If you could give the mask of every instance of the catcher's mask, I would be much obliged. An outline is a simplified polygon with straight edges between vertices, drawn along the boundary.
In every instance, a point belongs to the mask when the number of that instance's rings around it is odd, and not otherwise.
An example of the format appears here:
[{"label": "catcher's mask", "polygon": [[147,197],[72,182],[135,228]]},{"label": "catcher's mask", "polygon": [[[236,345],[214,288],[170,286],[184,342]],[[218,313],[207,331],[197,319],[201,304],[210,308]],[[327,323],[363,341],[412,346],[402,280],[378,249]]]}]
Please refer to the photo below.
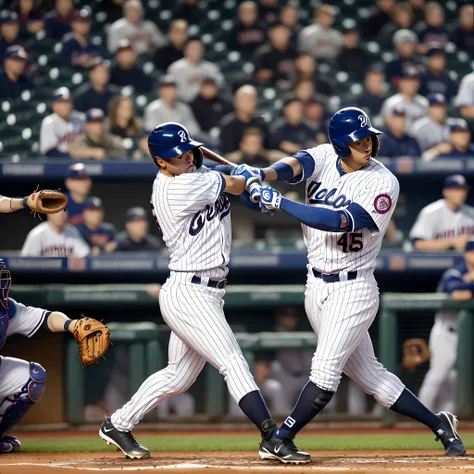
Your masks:
[{"label": "catcher's mask", "polygon": [[0,305],[4,310],[9,310],[9,305],[8,298],[12,280],[10,271],[6,267],[0,258]]}]

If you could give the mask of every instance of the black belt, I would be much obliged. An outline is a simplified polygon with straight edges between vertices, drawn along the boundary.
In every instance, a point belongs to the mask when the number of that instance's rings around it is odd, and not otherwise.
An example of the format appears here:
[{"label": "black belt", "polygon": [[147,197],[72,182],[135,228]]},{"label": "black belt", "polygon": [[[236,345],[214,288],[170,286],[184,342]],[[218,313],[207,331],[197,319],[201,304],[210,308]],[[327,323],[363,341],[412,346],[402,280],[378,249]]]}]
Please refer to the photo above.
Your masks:
[{"label": "black belt", "polygon": [[203,283],[203,279],[197,276],[193,276],[191,280],[191,283],[197,284],[201,284],[214,288],[223,289],[227,285],[227,281],[226,279],[220,280],[208,280],[207,284]]},{"label": "black belt", "polygon": [[[318,271],[313,268],[312,270],[315,277],[321,279],[325,282],[329,283],[336,282],[341,282],[340,278],[339,273],[327,274],[329,273],[322,273]],[[357,279],[357,271],[351,271],[347,273],[347,279],[348,281]]]}]

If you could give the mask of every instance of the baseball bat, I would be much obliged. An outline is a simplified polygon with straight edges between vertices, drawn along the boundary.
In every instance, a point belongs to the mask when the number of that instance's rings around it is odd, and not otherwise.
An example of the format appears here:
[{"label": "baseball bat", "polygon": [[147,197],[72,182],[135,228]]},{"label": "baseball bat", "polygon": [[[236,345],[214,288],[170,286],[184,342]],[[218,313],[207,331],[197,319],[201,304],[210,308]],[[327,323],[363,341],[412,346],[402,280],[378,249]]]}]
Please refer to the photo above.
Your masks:
[{"label": "baseball bat", "polygon": [[201,149],[205,157],[217,163],[230,166],[234,168],[236,168],[238,165],[229,161],[223,157],[209,149],[201,145]]}]

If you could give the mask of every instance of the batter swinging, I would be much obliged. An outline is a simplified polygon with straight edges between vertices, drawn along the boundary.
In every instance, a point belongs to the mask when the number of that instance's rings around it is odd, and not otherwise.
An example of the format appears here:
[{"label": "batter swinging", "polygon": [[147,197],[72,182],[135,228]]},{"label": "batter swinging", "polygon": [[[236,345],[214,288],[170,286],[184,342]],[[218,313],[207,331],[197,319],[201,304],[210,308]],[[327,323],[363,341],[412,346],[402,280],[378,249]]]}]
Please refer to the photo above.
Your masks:
[{"label": "batter swinging", "polygon": [[308,250],[308,271],[305,298],[305,308],[313,329],[318,335],[318,345],[313,358],[310,376],[292,412],[269,440],[263,440],[260,446],[260,456],[264,459],[278,459],[285,463],[288,457],[309,463],[309,455],[297,452],[292,441],[297,432],[315,417],[328,403],[337,389],[343,372],[358,384],[384,406],[428,425],[442,442],[448,456],[465,455],[465,447],[456,431],[457,419],[452,413],[442,412],[436,415],[423,405],[404,385],[397,376],[387,371],[376,359],[368,331],[376,315],[379,304],[379,290],[373,274],[384,234],[397,202],[399,194],[399,185],[395,176],[383,165],[375,159],[379,147],[378,130],[372,127],[369,117],[361,109],[349,107],[340,110],[331,119],[328,132],[331,143],[302,151],[263,170],[258,170],[259,177],[252,176],[255,170],[241,165],[234,173],[247,177],[247,188],[262,178],[298,183],[306,180],[306,206],[283,198],[279,192],[269,187],[252,189],[252,199],[257,200],[268,210],[281,209],[302,222]]},{"label": "batter swinging", "polygon": [[170,276],[162,287],[159,295],[160,307],[163,318],[172,331],[169,342],[169,361],[167,367],[149,377],[141,386],[133,398],[103,423],[99,431],[100,437],[120,448],[127,457],[137,459],[150,457],[149,451],[137,442],[131,432],[145,414],[167,398],[185,391],[193,384],[206,362],[210,362],[224,377],[231,395],[243,411],[260,430],[263,438],[269,439],[276,427],[245,360],[235,337],[225,318],[223,310],[226,281],[231,244],[230,202],[225,193],[240,194],[244,191],[245,180],[241,177],[228,176],[201,167],[203,158],[199,142],[192,140],[188,130],[179,124],[168,122],[158,126],[149,134],[148,145],[153,161],[160,169],[153,184],[152,201],[153,211],[170,253]]}]

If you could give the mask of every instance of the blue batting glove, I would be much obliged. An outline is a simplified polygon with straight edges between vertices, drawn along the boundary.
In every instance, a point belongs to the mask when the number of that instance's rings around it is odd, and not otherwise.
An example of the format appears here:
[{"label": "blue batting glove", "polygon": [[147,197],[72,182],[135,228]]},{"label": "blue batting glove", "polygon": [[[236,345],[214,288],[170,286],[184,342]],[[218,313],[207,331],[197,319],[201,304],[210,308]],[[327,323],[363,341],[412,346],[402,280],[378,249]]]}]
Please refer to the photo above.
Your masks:
[{"label": "blue batting glove", "polygon": [[236,168],[232,169],[231,175],[236,176],[242,176],[247,180],[254,176],[259,176],[260,180],[264,180],[265,176],[263,169],[251,167],[247,165],[243,164],[241,164]]},{"label": "blue batting glove", "polygon": [[260,200],[261,206],[269,210],[279,209],[280,207],[282,197],[280,192],[270,187],[261,187],[259,191],[260,193]]}]

